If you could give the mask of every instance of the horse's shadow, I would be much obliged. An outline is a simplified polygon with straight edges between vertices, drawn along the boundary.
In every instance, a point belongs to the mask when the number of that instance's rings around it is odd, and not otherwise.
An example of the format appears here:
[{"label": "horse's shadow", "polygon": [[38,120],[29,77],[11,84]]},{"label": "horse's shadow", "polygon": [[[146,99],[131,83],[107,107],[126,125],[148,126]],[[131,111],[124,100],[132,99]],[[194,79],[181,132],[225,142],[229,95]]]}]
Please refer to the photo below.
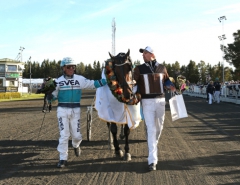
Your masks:
[{"label": "horse's shadow", "polygon": [[[83,140],[81,144],[81,146],[99,146],[105,144],[109,143],[108,142],[108,140],[95,141],[91,141]],[[142,143],[146,142],[146,140],[129,140],[129,144]],[[121,140],[123,139],[119,140],[119,144],[124,144],[125,142],[125,140]],[[70,140],[69,142],[71,142]]]},{"label": "horse's shadow", "polygon": [[[35,147],[52,147],[56,148],[56,147],[58,144],[58,140],[3,140],[1,141],[0,142],[0,146],[3,147],[0,151],[4,152],[9,148],[11,148],[11,150],[18,150],[19,152],[19,149],[15,149],[11,147],[16,147],[24,149],[25,147],[29,147],[28,148],[32,146]],[[82,140],[81,145],[82,147],[87,146],[100,146],[104,145],[108,143],[108,140],[94,141],[92,141]],[[133,144],[135,143],[139,143],[146,142],[146,140],[130,140],[129,142]],[[72,143],[71,139],[69,139],[69,147],[71,147],[71,143]],[[123,140],[119,140],[123,143],[125,141]]]}]

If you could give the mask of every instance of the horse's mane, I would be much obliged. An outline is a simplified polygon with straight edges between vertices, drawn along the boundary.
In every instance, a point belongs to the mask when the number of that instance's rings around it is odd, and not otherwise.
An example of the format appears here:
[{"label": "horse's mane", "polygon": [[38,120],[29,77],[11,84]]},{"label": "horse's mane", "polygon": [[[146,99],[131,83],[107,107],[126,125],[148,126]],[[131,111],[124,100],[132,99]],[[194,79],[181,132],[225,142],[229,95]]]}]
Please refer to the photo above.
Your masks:
[{"label": "horse's mane", "polygon": [[[123,90],[117,79],[116,75],[113,69],[114,65],[114,61],[113,63],[112,59],[108,59],[105,63],[105,74],[107,82],[108,85],[110,90],[114,96],[118,101],[129,105],[133,105],[138,103],[141,99],[141,95],[138,93],[134,94],[131,98],[128,99],[124,97]],[[125,53],[120,53],[116,56],[124,57],[125,55]]]}]

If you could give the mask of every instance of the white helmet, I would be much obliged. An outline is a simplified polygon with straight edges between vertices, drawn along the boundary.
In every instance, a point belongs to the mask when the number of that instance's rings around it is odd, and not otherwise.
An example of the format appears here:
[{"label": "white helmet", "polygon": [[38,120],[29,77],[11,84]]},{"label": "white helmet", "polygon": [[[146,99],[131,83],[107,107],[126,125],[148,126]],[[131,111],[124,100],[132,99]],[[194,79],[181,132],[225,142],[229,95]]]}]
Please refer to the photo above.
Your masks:
[{"label": "white helmet", "polygon": [[61,62],[60,67],[62,67],[66,65],[77,65],[73,59],[69,57],[64,57],[66,58],[63,58]]}]

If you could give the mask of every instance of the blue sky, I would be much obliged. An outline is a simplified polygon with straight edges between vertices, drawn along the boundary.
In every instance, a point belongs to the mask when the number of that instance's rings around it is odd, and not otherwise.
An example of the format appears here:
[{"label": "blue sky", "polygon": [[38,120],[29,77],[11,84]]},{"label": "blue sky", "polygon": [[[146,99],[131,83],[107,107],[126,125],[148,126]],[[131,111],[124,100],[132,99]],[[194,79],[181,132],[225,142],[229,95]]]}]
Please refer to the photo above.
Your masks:
[{"label": "blue sky", "polygon": [[[197,63],[201,60],[214,65],[223,60],[220,48],[221,41],[217,38],[224,33],[227,38],[224,42],[225,44],[233,42],[232,34],[240,29],[240,4],[239,0],[175,0],[168,1],[158,0],[150,0],[146,1],[140,0],[88,0],[86,1],[78,0],[0,0],[0,58],[6,58],[15,59],[19,51],[20,46],[25,48],[22,54],[23,61],[27,61],[31,55],[32,60],[40,63],[45,59],[54,60],[60,60],[64,57],[71,57],[78,62],[91,63],[96,60],[102,63],[109,58],[108,52],[112,52],[112,29],[111,25],[114,17],[116,24],[116,54],[120,52],[126,52],[130,48],[130,54],[133,60],[139,60],[143,63],[142,56],[139,52],[139,48],[143,48],[149,45],[154,49],[157,60],[161,62],[173,63],[177,61],[182,65],[187,65],[191,59]],[[226,16],[227,20],[224,23],[224,27],[217,19],[222,16]]]}]

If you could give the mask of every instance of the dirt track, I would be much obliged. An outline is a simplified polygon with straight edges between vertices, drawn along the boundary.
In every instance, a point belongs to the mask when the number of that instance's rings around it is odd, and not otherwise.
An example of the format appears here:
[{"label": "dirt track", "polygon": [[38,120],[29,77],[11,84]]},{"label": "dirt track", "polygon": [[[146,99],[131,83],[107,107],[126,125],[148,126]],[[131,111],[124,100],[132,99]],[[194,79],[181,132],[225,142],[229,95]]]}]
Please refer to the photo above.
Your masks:
[{"label": "dirt track", "polygon": [[76,158],[70,144],[69,151],[68,167],[63,169],[55,168],[58,161],[58,153],[56,149],[58,142],[58,133],[56,113],[56,105],[51,113],[46,113],[44,124],[38,139],[38,135],[44,115],[41,111],[43,100],[0,102],[0,184],[54,184],[58,185],[63,184],[126,184],[143,185],[147,184],[196,185],[229,185],[240,184],[240,106],[234,104],[224,103],[209,105],[202,99],[186,96],[184,97],[189,117],[178,121],[172,122],[170,116],[169,104],[166,105],[166,119],[164,128],[159,145],[159,162],[157,166],[157,171],[148,172],[147,163],[147,145],[143,123],[130,133],[130,151],[132,155],[132,161],[128,162],[122,161],[115,157],[114,153],[108,149],[108,136],[107,127],[105,123],[99,121],[94,110],[94,116],[92,134],[93,141],[89,142],[86,139],[86,107],[91,104],[94,94],[87,92],[82,99],[81,128],[84,140],[81,145],[82,153],[80,157]]}]

